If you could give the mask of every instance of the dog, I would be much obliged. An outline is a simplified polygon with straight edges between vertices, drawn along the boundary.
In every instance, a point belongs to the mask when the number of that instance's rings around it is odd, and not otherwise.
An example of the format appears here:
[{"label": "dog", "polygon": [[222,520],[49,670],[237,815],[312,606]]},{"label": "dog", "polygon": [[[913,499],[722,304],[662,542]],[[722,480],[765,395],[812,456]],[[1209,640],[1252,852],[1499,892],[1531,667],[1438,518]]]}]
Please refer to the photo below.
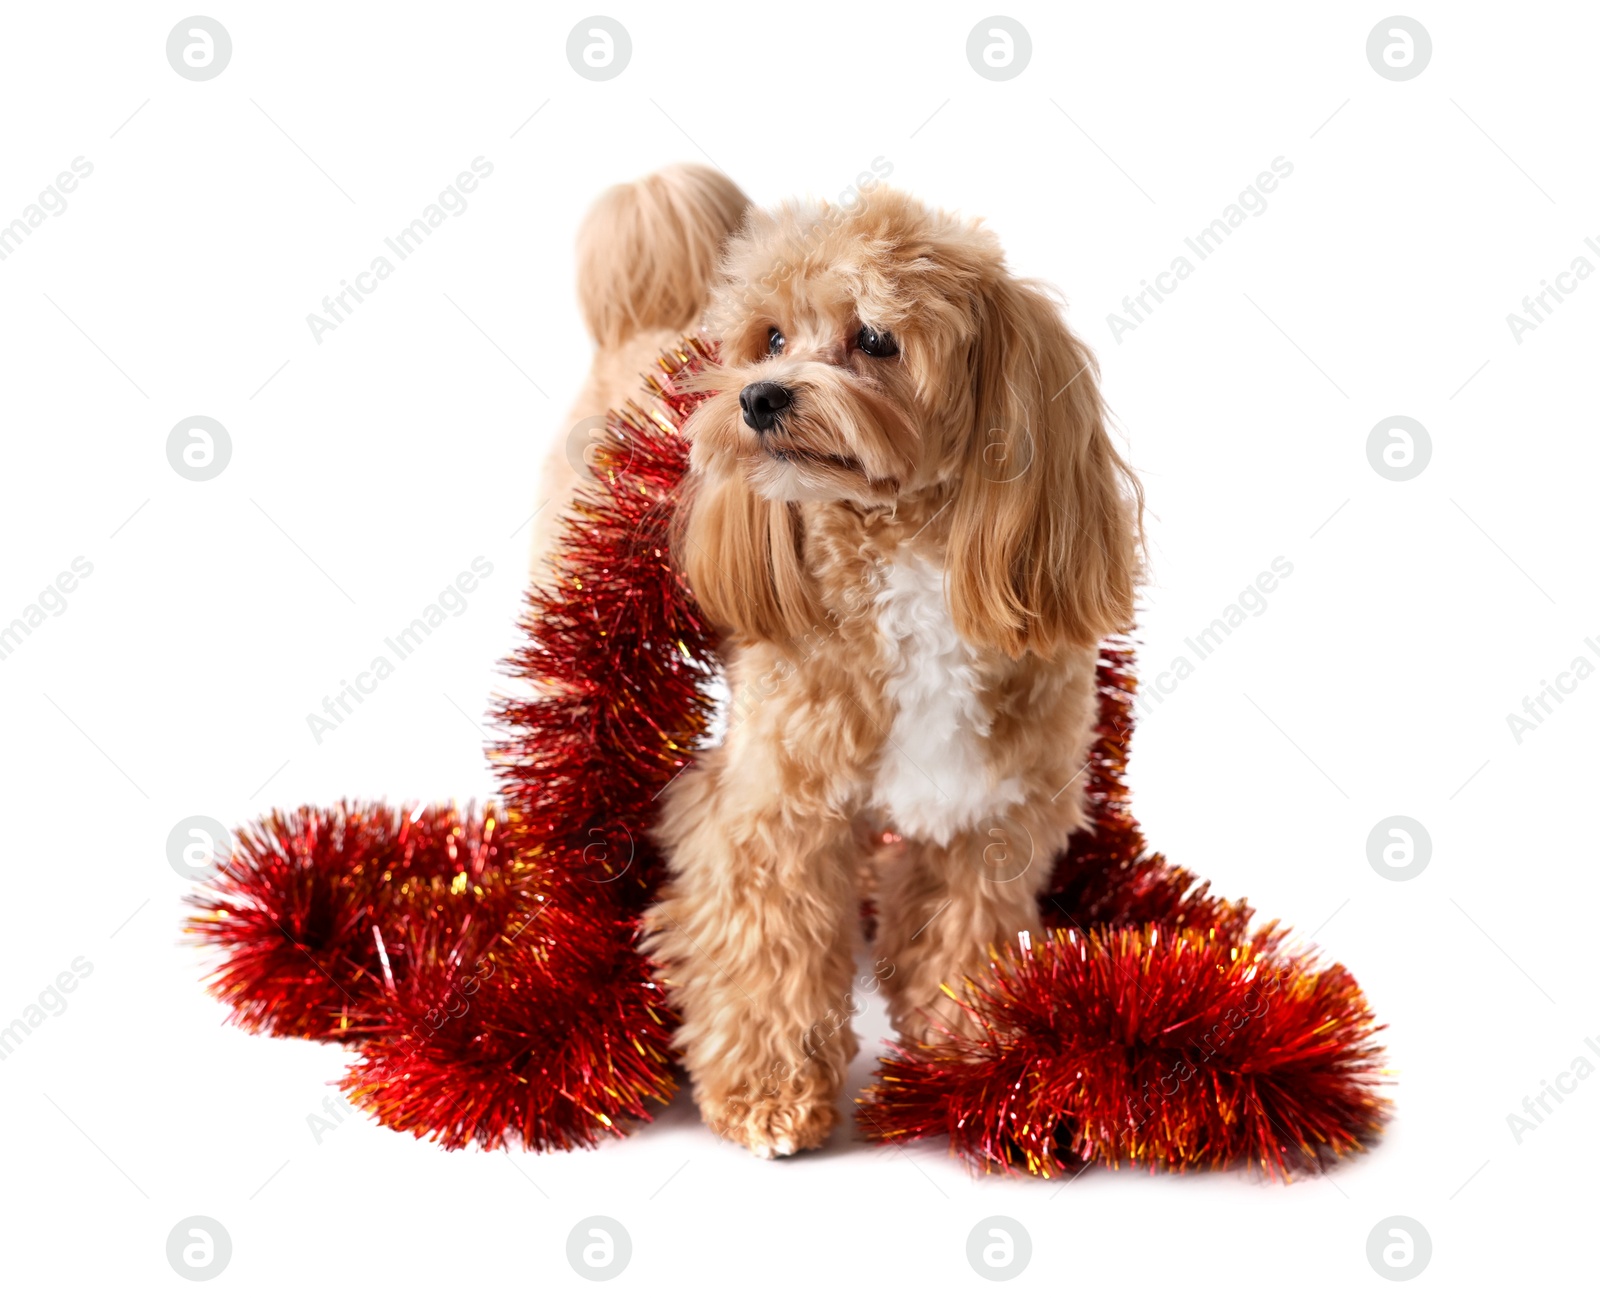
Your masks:
[{"label": "dog", "polygon": [[1054,857],[1084,818],[1081,792],[1096,714],[1095,667],[1100,641],[1131,627],[1142,552],[1141,487],[1109,437],[1095,362],[1048,289],[1012,274],[991,231],[880,187],[850,202],[751,210],[726,246],[704,323],[720,347],[718,362],[691,381],[710,394],[686,424],[692,466],[677,513],[675,557],[703,611],[722,631],[731,703],[725,736],[664,789],[656,832],[668,878],[644,919],[641,938],[682,1021],[675,1038],[706,1124],[766,1159],[825,1144],[857,1038],[850,1027],[862,862],[876,864],[874,966],[896,1032],[913,1039],[967,1032],[971,1023],[944,991],[1042,921],[1037,905]]}]

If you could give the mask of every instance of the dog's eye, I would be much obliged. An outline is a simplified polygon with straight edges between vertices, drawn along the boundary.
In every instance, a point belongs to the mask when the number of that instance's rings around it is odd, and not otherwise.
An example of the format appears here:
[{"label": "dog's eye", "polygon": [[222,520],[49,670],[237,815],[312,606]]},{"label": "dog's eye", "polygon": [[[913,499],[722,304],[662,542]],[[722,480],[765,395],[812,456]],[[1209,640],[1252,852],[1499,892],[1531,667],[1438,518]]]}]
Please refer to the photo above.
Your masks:
[{"label": "dog's eye", "polygon": [[857,335],[856,344],[860,351],[873,358],[888,358],[898,354],[898,347],[892,335],[885,331],[880,331],[864,324]]},{"label": "dog's eye", "polygon": [[783,352],[786,340],[781,331],[775,327],[770,327],[768,333],[768,354],[775,356]]}]

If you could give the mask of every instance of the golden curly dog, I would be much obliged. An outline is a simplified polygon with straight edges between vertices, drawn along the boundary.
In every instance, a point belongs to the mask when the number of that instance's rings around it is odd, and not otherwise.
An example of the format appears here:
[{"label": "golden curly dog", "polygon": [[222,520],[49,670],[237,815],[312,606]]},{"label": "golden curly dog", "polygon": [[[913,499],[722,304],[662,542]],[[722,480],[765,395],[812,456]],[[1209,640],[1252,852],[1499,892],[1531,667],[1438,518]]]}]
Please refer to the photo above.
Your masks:
[{"label": "golden curly dog", "polygon": [[804,204],[749,214],[723,255],[705,323],[720,345],[720,363],[695,380],[712,394],[688,422],[693,468],[678,518],[679,562],[705,612],[723,628],[731,703],[727,735],[664,790],[658,831],[670,877],[646,918],[645,942],[683,1019],[677,1038],[704,1120],[764,1158],[822,1145],[837,1122],[836,1102],[857,1043],[849,1021],[863,863],[876,869],[876,966],[896,1030],[917,1037],[965,1026],[941,988],[984,966],[988,950],[1040,925],[1037,902],[1056,853],[1083,818],[1080,787],[1094,720],[1097,643],[1131,625],[1141,543],[1140,488],[1108,437],[1094,362],[1045,288],[1013,276],[992,233],[880,186],[848,205]]}]

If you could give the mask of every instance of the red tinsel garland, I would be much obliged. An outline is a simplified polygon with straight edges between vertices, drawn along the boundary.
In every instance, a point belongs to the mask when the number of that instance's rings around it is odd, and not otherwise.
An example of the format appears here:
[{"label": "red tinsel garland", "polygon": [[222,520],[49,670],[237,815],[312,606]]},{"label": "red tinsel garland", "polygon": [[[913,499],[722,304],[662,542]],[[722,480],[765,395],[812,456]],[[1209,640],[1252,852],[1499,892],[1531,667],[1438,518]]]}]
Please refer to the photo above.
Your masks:
[{"label": "red tinsel garland", "polygon": [[647,404],[613,412],[597,456],[597,480],[575,501],[549,587],[531,589],[521,624],[525,640],[506,663],[511,676],[532,688],[526,695],[501,700],[496,713],[507,738],[490,750],[500,775],[510,843],[521,868],[540,878],[539,904],[486,955],[446,949],[394,985],[379,1008],[386,1029],[365,1038],[343,1088],[387,1125],[455,1147],[474,1140],[492,1149],[510,1135],[536,1150],[591,1144],[626,1118],[644,1118],[676,1088],[669,1038],[675,1019],[634,942],[637,918],[654,891],[661,869],[649,832],[659,791],[686,765],[707,728],[713,705],[708,690],[718,671],[713,634],[669,561],[670,524],[678,486],[687,470],[687,446],[677,431],[702,396],[681,391],[676,381],[706,360],[700,344],[690,339],[649,378]]},{"label": "red tinsel garland", "polygon": [[[197,897],[188,932],[221,955],[210,988],[250,1030],[350,1040],[360,1051],[342,1086],[387,1125],[454,1146],[517,1139],[536,1150],[592,1143],[669,1097],[674,1085],[670,1010],[634,946],[637,919],[658,884],[662,864],[648,837],[659,795],[707,738],[718,666],[716,638],[670,560],[670,516],[689,458],[680,427],[701,398],[679,386],[709,355],[692,339],[664,358],[642,405],[612,414],[596,480],[576,503],[549,590],[531,590],[509,671],[527,690],[497,707],[506,738],[494,747],[503,812],[354,805],[272,814],[242,833],[232,859]],[[1271,925],[1249,938],[1250,906],[1211,896],[1206,882],[1149,851],[1129,805],[1126,771],[1134,682],[1130,644],[1105,645],[1099,664],[1100,717],[1086,783],[1089,821],[1055,863],[1034,948],[997,954],[988,973],[958,993],[973,1025],[967,1037],[893,1048],[866,1103],[872,1140],[941,1136],[977,1163],[1050,1175],[1078,1159],[1178,1167],[1250,1162],[1280,1174],[1356,1148],[1382,1124],[1371,1016],[1352,977],[1289,949]]]},{"label": "red tinsel garland", "polygon": [[480,955],[465,961],[448,952],[415,964],[412,974],[391,986],[382,1006],[390,1030],[366,1037],[341,1086],[355,1103],[374,1112],[384,1125],[457,1148],[473,1141],[491,1150],[513,1138],[537,1151],[592,1145],[626,1118],[648,1119],[675,1089],[670,1041],[673,1024],[645,959],[633,949],[631,920],[601,919],[545,902],[521,916]]},{"label": "red tinsel garland", "polygon": [[597,905],[611,913],[637,914],[654,894],[660,865],[648,837],[658,794],[686,765],[708,728],[714,706],[708,689],[719,674],[718,643],[670,558],[671,519],[679,487],[688,469],[688,447],[678,430],[705,395],[682,391],[680,379],[704,366],[708,353],[692,338],[660,362],[660,373],[647,376],[647,403],[612,413],[596,455],[597,480],[577,496],[565,525],[551,588],[531,590],[521,628],[526,639],[505,663],[512,677],[533,686],[532,697],[503,699],[496,714],[508,738],[491,749],[519,852],[542,862],[565,894],[565,904]]},{"label": "red tinsel garland", "polygon": [[[190,901],[197,909],[186,926],[191,937],[217,950],[221,957],[208,982],[211,992],[231,1007],[231,1020],[250,1030],[321,1039],[341,1038],[373,1031],[373,1004],[382,996],[380,954],[373,932],[389,929],[398,917],[427,917],[441,930],[472,926],[496,930],[503,921],[513,867],[492,805],[480,813],[450,805],[404,809],[373,803],[341,803],[336,808],[273,812],[237,833],[231,857]],[[392,930],[385,957],[404,974],[409,952]]]},{"label": "red tinsel garland", "polygon": [[1175,1169],[1247,1163],[1281,1177],[1361,1147],[1381,1126],[1385,1109],[1375,1090],[1380,1070],[1371,1014],[1354,979],[1340,966],[1320,967],[1308,953],[1288,950],[1272,927],[1232,946],[1205,932],[1152,925],[1091,931],[1055,930],[1025,951],[1009,951],[961,995],[976,1034],[896,1049],[881,1064],[877,1082],[863,1100],[868,1139],[883,1141],[945,1136],[955,1150],[979,1164],[1051,1176],[1084,1161]]}]

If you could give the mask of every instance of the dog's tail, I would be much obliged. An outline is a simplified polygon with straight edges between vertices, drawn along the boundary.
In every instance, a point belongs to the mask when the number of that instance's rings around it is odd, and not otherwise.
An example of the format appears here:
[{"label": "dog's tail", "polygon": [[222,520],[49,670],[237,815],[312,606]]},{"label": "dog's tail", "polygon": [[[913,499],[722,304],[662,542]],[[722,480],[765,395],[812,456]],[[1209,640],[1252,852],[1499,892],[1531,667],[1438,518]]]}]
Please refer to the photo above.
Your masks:
[{"label": "dog's tail", "polygon": [[603,193],[587,214],[577,238],[578,294],[588,330],[600,348],[612,348],[643,332],[688,332],[695,326],[706,303],[723,244],[741,225],[750,201],[733,182],[719,171],[697,164],[674,164],[639,180],[617,185]]}]

